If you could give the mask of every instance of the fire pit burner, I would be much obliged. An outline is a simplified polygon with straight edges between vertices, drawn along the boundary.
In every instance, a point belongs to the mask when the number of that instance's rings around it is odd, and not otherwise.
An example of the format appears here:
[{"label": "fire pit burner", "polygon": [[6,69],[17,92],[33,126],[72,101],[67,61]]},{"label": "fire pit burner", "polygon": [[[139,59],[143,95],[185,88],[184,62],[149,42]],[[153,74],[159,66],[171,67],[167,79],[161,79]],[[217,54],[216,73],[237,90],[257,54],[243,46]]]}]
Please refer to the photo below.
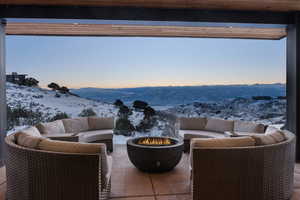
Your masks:
[{"label": "fire pit burner", "polygon": [[140,170],[146,172],[164,172],[172,170],[179,162],[181,160],[183,149],[183,142],[180,141],[174,138],[162,137],[138,137],[140,138],[129,139],[127,142],[127,150],[130,161]]}]

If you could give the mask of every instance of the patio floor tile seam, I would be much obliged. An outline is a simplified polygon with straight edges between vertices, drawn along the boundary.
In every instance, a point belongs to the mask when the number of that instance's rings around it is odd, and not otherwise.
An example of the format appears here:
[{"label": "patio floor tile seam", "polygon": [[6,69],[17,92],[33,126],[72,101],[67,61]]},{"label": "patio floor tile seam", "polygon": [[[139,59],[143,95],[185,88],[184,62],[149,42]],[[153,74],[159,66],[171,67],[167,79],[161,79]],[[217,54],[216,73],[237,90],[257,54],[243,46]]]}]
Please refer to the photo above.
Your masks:
[{"label": "patio floor tile seam", "polygon": [[134,198],[149,197],[154,197],[154,195],[131,195],[127,196],[114,196],[109,198],[112,199],[121,199],[126,198],[124,199],[129,198]]},{"label": "patio floor tile seam", "polygon": [[157,200],[155,189],[153,181],[151,176],[148,172],[148,177],[149,177],[152,188],[152,189],[154,196],[153,196],[155,200]]}]

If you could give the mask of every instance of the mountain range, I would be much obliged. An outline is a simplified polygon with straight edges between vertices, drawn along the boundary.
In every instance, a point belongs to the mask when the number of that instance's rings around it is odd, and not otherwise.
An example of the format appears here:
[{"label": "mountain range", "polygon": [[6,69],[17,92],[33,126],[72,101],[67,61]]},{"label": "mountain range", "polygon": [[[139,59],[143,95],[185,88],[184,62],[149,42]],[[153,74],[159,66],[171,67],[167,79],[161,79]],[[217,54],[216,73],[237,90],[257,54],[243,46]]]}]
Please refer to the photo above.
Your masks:
[{"label": "mountain range", "polygon": [[114,89],[92,88],[87,88],[73,89],[70,91],[82,97],[109,103],[113,103],[116,99],[120,99],[127,104],[129,104],[136,100],[140,100],[145,101],[154,106],[171,106],[191,103],[194,102],[218,102],[239,97],[248,98],[255,96],[269,96],[273,97],[284,96],[286,95],[286,84],[275,83],[277,84],[265,84],[243,85],[222,85],[200,86],[187,86],[153,87],[126,88]]}]

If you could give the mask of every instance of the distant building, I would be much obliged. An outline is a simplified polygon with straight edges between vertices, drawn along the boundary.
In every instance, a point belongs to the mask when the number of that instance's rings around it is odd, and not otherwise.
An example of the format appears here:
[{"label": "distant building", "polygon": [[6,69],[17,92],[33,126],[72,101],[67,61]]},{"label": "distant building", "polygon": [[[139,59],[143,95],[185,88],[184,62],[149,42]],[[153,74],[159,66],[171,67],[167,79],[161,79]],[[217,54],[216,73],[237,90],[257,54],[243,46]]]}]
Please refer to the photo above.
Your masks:
[{"label": "distant building", "polygon": [[6,80],[7,82],[16,83],[14,84],[22,83],[26,78],[27,74],[19,74],[16,72],[12,72],[12,74],[10,74],[6,75]]}]

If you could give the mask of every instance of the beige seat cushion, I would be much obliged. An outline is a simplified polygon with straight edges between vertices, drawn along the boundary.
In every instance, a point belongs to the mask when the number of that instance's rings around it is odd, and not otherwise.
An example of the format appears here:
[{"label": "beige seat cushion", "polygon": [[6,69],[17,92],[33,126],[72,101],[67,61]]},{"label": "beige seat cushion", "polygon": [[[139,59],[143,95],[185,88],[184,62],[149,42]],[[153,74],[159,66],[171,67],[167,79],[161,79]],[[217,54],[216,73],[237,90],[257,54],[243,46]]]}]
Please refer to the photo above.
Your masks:
[{"label": "beige seat cushion", "polygon": [[247,132],[232,132],[231,135],[232,133],[233,137],[236,136],[246,136],[259,135],[263,135],[263,133],[259,133]]},{"label": "beige seat cushion", "polygon": [[183,130],[204,130],[205,127],[207,122],[206,118],[180,118],[180,129]]},{"label": "beige seat cushion", "polygon": [[106,183],[109,183],[111,177],[112,169],[113,160],[112,156],[107,156],[107,168],[106,179]]},{"label": "beige seat cushion", "polygon": [[36,127],[33,126],[22,130],[21,132],[25,133],[32,136],[41,137],[41,133],[40,132]]},{"label": "beige seat cushion", "polygon": [[113,138],[113,132],[110,128],[109,130],[100,130],[92,131],[82,132],[78,134],[80,143],[81,142],[92,142],[100,140],[109,140]]},{"label": "beige seat cushion", "polygon": [[95,117],[89,117],[88,120],[89,130],[96,130],[109,129],[113,129],[114,127],[114,118],[112,117],[107,118]]},{"label": "beige seat cushion", "polygon": [[51,137],[71,137],[75,135],[72,133],[66,133],[64,134],[43,134],[42,136],[46,138]]},{"label": "beige seat cushion", "polygon": [[97,154],[102,153],[103,150],[102,149],[104,144],[96,143],[98,144],[92,143],[94,144],[83,143],[73,142],[69,142],[59,141],[47,139],[43,139],[38,145],[37,148],[41,150],[57,152],[72,153],[78,153]]},{"label": "beige seat cushion", "polygon": [[66,133],[79,133],[84,131],[88,131],[89,130],[88,119],[87,117],[81,117],[83,118],[66,119],[64,119],[62,120]]},{"label": "beige seat cushion", "polygon": [[211,118],[207,118],[207,123],[205,127],[205,130],[210,131],[223,133],[227,131],[233,131],[234,127],[234,121],[219,119]]},{"label": "beige seat cushion", "polygon": [[57,120],[52,122],[46,123],[41,123],[36,126],[39,130],[41,133],[42,134],[61,134],[65,133],[65,129],[62,121],[61,120]]},{"label": "beige seat cushion", "polygon": [[40,143],[43,139],[42,137],[34,136],[28,134],[24,132],[20,131],[15,134],[16,143],[21,146],[31,148],[37,148]]},{"label": "beige seat cushion", "polygon": [[112,164],[113,160],[112,156],[109,156],[105,153],[104,153],[100,156],[99,169],[99,174],[102,176],[98,177],[102,179],[99,182],[99,191],[104,191],[102,190],[106,189],[107,185],[110,181],[112,172]]},{"label": "beige seat cushion", "polygon": [[265,131],[265,125],[251,122],[241,121],[234,121],[234,131],[237,132],[241,132],[258,133],[264,133]]},{"label": "beige seat cushion", "polygon": [[255,144],[255,140],[251,137],[235,137],[233,138],[196,138],[191,140],[191,146],[192,148],[199,147],[241,147],[254,146]]},{"label": "beige seat cushion", "polygon": [[216,132],[209,131],[193,130],[181,130],[180,129],[179,134],[184,140],[189,140],[193,138],[224,138],[224,134]]}]

